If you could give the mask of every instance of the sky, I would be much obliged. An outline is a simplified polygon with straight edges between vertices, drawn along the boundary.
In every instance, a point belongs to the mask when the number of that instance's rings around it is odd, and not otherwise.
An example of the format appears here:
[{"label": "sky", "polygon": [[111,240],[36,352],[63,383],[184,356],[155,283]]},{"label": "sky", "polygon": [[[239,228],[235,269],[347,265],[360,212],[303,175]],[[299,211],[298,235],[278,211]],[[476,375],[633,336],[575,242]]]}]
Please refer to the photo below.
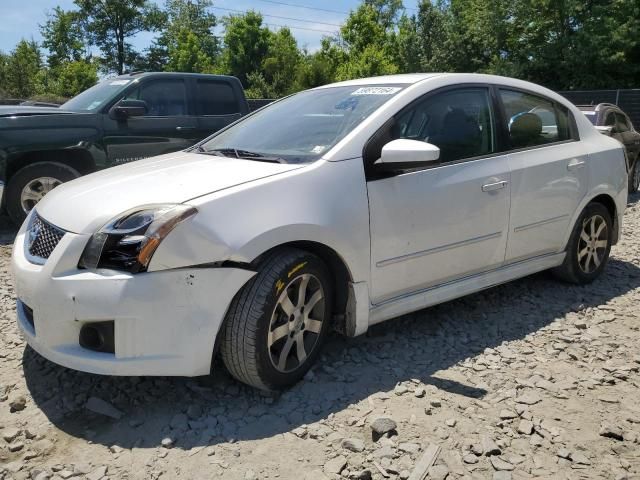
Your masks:
[{"label": "sky", "polygon": [[[252,9],[260,12],[265,15],[264,20],[273,30],[281,26],[289,26],[301,46],[313,51],[319,48],[322,37],[336,31],[347,15],[339,12],[347,12],[360,4],[359,0],[277,0],[285,3],[310,6],[333,11],[320,11],[284,5],[265,0],[214,0],[213,12],[219,17],[233,13],[225,9],[230,9],[244,11]],[[39,26],[46,21],[46,12],[57,6],[67,9],[73,8],[73,0],[0,0],[0,51],[9,52],[22,39],[41,41]],[[141,50],[148,46],[155,35],[148,33],[142,33],[132,40],[135,47]],[[406,8],[415,8],[417,0],[405,0]],[[164,0],[151,0],[162,5]],[[277,18],[269,16],[289,17],[289,19]],[[294,18],[306,21],[290,20]]]}]

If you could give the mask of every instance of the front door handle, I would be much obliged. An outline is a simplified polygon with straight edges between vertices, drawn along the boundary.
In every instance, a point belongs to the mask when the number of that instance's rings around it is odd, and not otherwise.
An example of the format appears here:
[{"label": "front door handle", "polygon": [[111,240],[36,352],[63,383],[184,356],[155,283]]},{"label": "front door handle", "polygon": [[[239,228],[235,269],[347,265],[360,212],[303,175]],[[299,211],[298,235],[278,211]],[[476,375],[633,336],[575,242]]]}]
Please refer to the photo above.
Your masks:
[{"label": "front door handle", "polygon": [[197,129],[195,128],[197,127],[187,126],[179,126],[175,128],[177,129],[175,130],[180,131],[189,131]]},{"label": "front door handle", "polygon": [[505,188],[508,184],[508,182],[503,180],[498,182],[486,184],[482,186],[482,191],[485,192],[489,192],[499,190]]},{"label": "front door handle", "polygon": [[572,159],[567,166],[567,169],[570,171],[579,169],[584,167],[585,165],[585,161],[580,160],[576,159]]}]

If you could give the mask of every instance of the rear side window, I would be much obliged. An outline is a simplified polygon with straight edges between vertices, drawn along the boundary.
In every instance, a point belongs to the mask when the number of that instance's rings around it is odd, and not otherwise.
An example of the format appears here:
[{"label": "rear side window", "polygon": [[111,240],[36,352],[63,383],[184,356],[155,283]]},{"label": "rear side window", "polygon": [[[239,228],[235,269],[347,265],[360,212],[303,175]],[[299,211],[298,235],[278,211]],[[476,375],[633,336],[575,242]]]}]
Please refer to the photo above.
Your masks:
[{"label": "rear side window", "polygon": [[500,89],[500,95],[505,111],[510,144],[511,148],[523,148],[544,145],[571,139],[568,110],[543,97],[519,91]]},{"label": "rear side window", "polygon": [[199,116],[207,116],[226,115],[239,113],[239,107],[237,99],[233,89],[229,83],[209,80],[197,80],[196,113]]},{"label": "rear side window", "polygon": [[443,163],[486,155],[495,151],[492,113],[488,91],[484,89],[472,89],[462,89],[433,95],[397,116],[391,134],[392,139],[410,139],[428,142],[440,148],[440,158]]},{"label": "rear side window", "polygon": [[159,80],[146,83],[142,85],[128,94],[126,98],[142,100],[147,103],[148,110],[146,116],[160,117],[171,116],[182,116],[187,114],[186,88],[183,80],[177,79],[173,80]]}]

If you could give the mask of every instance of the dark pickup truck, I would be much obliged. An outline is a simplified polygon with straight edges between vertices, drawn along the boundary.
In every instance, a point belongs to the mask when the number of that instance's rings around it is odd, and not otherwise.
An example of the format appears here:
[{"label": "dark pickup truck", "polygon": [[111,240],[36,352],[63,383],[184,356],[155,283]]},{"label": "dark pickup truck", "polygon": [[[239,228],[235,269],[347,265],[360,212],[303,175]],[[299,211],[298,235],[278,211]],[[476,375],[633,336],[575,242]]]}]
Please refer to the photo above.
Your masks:
[{"label": "dark pickup truck", "polygon": [[50,107],[8,106],[0,107],[0,197],[2,205],[16,223],[20,223],[37,202],[50,190],[61,183],[100,169],[149,157],[185,149],[248,113],[249,109],[241,83],[234,77],[199,74],[169,73],[134,73],[105,80],[68,101],[58,108]]}]

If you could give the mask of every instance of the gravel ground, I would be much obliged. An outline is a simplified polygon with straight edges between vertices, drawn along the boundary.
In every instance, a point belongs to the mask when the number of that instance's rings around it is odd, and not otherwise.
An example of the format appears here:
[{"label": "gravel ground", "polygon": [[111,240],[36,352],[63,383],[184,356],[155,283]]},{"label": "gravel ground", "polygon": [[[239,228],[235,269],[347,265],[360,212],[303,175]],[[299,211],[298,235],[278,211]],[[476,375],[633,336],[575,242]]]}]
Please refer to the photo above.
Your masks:
[{"label": "gravel ground", "polygon": [[467,479],[584,478],[623,479],[640,478],[640,325],[637,305],[640,298],[640,201],[640,196],[632,197],[620,245],[615,247],[605,275],[587,288],[564,285],[543,273],[374,327],[366,336],[354,339],[331,337],[321,361],[302,384],[278,396],[265,395],[232,381],[220,367],[214,376],[196,379],[103,377],[75,372],[53,364],[26,348],[15,324],[14,294],[8,268],[10,251],[5,230],[0,235],[0,479],[168,479],[367,479]]}]

